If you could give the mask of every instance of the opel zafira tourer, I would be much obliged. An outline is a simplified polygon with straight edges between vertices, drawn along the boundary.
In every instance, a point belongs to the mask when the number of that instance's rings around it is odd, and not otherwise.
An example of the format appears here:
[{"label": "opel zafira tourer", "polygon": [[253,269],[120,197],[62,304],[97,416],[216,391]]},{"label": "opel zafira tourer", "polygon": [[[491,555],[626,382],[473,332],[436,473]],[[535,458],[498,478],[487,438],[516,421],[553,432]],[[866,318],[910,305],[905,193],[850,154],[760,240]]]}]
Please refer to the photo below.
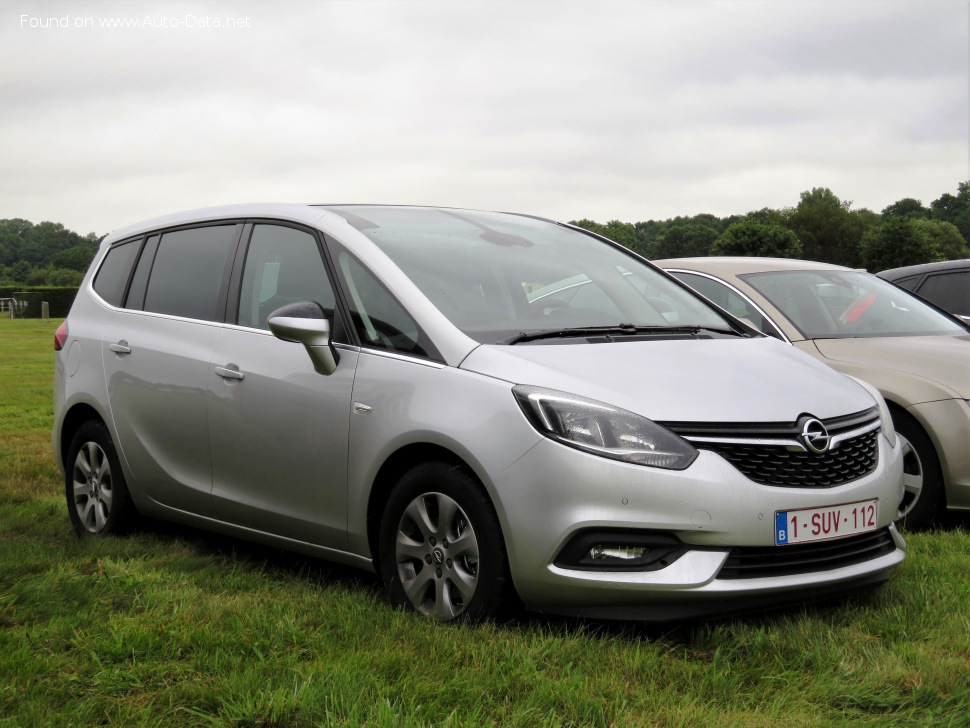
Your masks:
[{"label": "opel zafira tourer", "polygon": [[905,544],[894,526],[903,492],[900,449],[884,401],[876,390],[752,329],[627,249],[576,227],[526,215],[391,205],[233,205],[172,215],[122,229],[104,239],[66,320],[56,333],[54,453],[64,475],[69,518],[82,536],[124,532],[141,513],[378,572],[393,603],[443,621],[488,619],[508,604],[565,615],[666,621],[795,604],[878,586],[904,558]]}]

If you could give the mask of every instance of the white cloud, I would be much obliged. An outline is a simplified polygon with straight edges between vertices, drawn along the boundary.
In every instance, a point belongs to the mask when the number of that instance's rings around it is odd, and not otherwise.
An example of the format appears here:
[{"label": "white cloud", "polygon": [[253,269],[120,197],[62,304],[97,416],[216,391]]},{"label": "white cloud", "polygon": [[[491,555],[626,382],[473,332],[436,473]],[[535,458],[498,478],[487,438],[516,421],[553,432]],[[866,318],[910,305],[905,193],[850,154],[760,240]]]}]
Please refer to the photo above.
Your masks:
[{"label": "white cloud", "polygon": [[[800,191],[826,185],[843,198],[877,210],[904,196],[932,200],[969,177],[967,3],[954,1],[658,2],[381,2],[10,3],[0,7],[0,216],[56,220],[82,232],[102,232],[150,215],[209,204],[256,200],[414,202],[515,210],[554,217],[639,220],[708,211],[720,215],[796,204]],[[20,27],[22,16],[121,19],[250,16],[250,29],[34,29]]]}]

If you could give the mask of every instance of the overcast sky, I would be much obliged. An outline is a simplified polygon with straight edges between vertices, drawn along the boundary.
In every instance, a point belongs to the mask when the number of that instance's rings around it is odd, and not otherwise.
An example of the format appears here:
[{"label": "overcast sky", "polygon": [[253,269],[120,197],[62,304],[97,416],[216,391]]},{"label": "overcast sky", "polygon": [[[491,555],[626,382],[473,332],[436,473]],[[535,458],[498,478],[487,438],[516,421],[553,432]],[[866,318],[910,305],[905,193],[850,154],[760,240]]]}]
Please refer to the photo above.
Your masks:
[{"label": "overcast sky", "polygon": [[[0,217],[59,221],[74,230],[101,234],[146,217],[213,204],[260,201],[417,203],[508,210],[555,218],[636,221],[708,212],[720,215],[797,205],[800,191],[827,186],[843,199],[877,211],[905,196],[928,203],[970,177],[968,0],[610,1],[358,0],[354,2],[39,2],[3,0],[0,4]],[[208,27],[233,18],[237,28]],[[143,27],[101,27],[125,22]]]}]

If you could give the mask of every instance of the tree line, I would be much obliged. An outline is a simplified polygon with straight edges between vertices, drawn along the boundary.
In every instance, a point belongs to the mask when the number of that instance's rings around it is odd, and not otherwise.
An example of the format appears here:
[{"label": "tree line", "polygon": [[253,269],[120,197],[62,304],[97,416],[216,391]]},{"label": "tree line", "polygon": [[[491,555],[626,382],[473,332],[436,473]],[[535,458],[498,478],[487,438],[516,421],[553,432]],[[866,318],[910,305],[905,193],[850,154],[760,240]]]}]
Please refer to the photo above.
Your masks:
[{"label": "tree line", "polygon": [[[763,256],[797,258],[865,268],[873,272],[906,265],[970,257],[970,181],[959,183],[956,194],[944,193],[927,207],[914,198],[903,198],[877,213],[864,208],[853,210],[850,201],[842,201],[829,188],[817,188],[801,193],[798,204],[790,208],[761,210],[721,218],[708,213],[632,223],[615,220],[602,224],[585,218],[571,223],[606,236],[651,259],[719,255]],[[0,220],[0,285],[78,285],[102,239],[93,232],[83,236],[55,222],[34,223],[17,218]]]},{"label": "tree line", "polygon": [[47,221],[36,224],[24,219],[0,219],[0,285],[21,284],[31,286],[49,285],[60,286],[78,285],[98,248],[100,238],[94,232],[83,236],[66,228],[61,224]]},{"label": "tree line", "polygon": [[805,259],[867,269],[872,272],[908,265],[970,257],[970,185],[969,181],[958,184],[957,194],[944,193],[927,207],[914,198],[901,199],[877,213],[864,208],[853,210],[850,201],[843,201],[828,188],[814,188],[801,194],[797,206],[780,209],[765,209],[723,218],[708,214],[632,223],[615,220],[603,224],[587,219],[572,221],[575,225],[610,238],[651,259],[703,256],[764,256]]}]

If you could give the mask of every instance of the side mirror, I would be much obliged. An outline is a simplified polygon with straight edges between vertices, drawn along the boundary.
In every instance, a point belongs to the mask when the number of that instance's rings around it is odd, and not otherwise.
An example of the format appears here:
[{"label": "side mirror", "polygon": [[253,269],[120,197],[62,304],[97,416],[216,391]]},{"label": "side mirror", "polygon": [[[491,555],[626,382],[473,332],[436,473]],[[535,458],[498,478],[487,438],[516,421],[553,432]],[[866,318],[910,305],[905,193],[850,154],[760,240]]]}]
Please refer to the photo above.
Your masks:
[{"label": "side mirror", "polygon": [[301,302],[282,307],[272,312],[268,319],[268,325],[273,334],[280,340],[304,344],[317,373],[330,376],[335,370],[340,357],[330,341],[330,327],[319,304],[308,302]]}]

